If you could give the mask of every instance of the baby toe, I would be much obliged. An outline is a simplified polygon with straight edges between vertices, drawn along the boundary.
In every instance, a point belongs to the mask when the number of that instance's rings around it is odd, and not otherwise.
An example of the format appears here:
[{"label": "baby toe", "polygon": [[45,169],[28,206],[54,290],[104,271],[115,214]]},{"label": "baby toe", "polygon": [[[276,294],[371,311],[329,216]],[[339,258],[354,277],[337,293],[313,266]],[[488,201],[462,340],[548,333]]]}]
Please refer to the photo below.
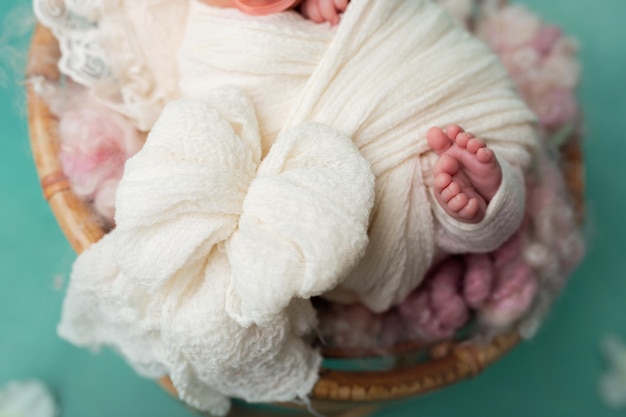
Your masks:
[{"label": "baby toe", "polygon": [[460,166],[458,160],[450,155],[444,154],[439,159],[433,168],[433,172],[435,176],[436,176],[442,173],[446,173],[452,176],[459,172]]},{"label": "baby toe", "polygon": [[494,152],[490,149],[486,147],[482,147],[477,150],[476,155],[479,162],[484,163],[490,163],[495,162],[496,158]]},{"label": "baby toe", "polygon": [[455,142],[458,146],[462,148],[466,148],[468,143],[470,139],[474,138],[474,135],[468,132],[460,132],[455,138]]},{"label": "baby toe", "polygon": [[478,221],[482,220],[483,215],[479,217],[480,203],[478,199],[474,197],[475,198],[470,198],[466,206],[459,210],[458,214],[461,219],[468,221]]},{"label": "baby toe", "polygon": [[461,192],[455,196],[448,201],[447,204],[449,210],[455,213],[457,213],[464,208],[467,204],[469,200],[469,199],[466,194],[465,194]]},{"label": "baby toe", "polygon": [[316,23],[322,23],[324,20],[320,10],[318,1],[310,0],[305,0],[301,7],[301,12],[304,16],[310,20]]},{"label": "baby toe", "polygon": [[337,24],[339,19],[333,0],[319,0],[319,8],[324,20],[332,24]]},{"label": "baby toe", "polygon": [[449,186],[452,181],[453,181],[452,176],[446,173],[441,173],[437,175],[436,174],[434,184],[435,190],[437,193],[441,193],[445,188]]},{"label": "baby toe", "polygon": [[441,198],[441,200],[445,203],[450,203],[452,199],[459,195],[461,193],[461,189],[460,185],[456,182],[455,181],[451,181],[447,187],[442,190],[440,194]]},{"label": "baby toe", "polygon": [[348,5],[349,0],[334,0],[334,4],[337,10],[342,12],[346,10]]},{"label": "baby toe", "polygon": [[456,138],[460,133],[464,132],[464,129],[458,125],[454,124],[450,125],[449,124],[446,128],[447,135],[451,138]]},{"label": "baby toe", "polygon": [[481,149],[485,148],[486,144],[481,140],[475,137],[471,138],[467,141],[467,143],[466,148],[471,152],[475,154]]},{"label": "baby toe", "polygon": [[428,143],[432,150],[438,153],[442,153],[452,145],[452,141],[440,127],[434,127],[429,129],[427,133],[427,139]]}]

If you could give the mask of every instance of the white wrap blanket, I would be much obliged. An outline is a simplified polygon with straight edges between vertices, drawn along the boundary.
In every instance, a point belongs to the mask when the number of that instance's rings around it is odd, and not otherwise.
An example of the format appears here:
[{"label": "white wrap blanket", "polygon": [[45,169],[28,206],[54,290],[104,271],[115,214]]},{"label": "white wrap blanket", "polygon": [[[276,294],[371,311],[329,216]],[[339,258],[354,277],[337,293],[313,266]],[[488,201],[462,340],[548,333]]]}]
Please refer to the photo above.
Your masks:
[{"label": "white wrap blanket", "polygon": [[[523,212],[523,186],[515,171],[522,172],[530,165],[536,141],[532,128],[533,116],[517,96],[497,58],[428,0],[352,0],[337,30],[312,24],[293,12],[253,19],[235,10],[217,9],[192,1],[179,57],[180,88],[187,99],[170,103],[157,121],[144,148],[128,162],[117,196],[116,229],[80,256],[75,265],[59,330],[60,334],[78,345],[114,345],[141,374],[151,377],[170,375],[182,398],[193,406],[219,415],[227,412],[229,395],[253,401],[286,401],[306,396],[315,382],[321,357],[301,339],[316,323],[308,297],[322,295],[343,301],[360,300],[379,312],[402,300],[422,279],[426,270],[440,251],[490,251],[517,229]],[[435,157],[424,140],[428,128],[456,122],[480,136],[495,150],[504,168],[504,181],[481,224],[469,225],[453,221],[436,205],[431,192],[431,168]]]}]

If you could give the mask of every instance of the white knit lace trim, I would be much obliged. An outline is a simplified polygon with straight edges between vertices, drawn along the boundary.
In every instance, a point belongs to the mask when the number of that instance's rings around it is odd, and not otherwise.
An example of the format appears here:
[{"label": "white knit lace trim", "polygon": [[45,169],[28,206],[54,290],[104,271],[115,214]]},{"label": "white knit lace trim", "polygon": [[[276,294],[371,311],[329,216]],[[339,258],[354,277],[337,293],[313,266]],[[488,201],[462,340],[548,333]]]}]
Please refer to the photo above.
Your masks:
[{"label": "white knit lace trim", "polygon": [[34,12],[41,23],[50,28],[59,41],[62,56],[59,65],[61,71],[79,83],[89,86],[99,81],[108,80],[112,77],[111,67],[107,57],[107,53],[99,41],[97,20],[102,10],[102,0],[33,0]]}]

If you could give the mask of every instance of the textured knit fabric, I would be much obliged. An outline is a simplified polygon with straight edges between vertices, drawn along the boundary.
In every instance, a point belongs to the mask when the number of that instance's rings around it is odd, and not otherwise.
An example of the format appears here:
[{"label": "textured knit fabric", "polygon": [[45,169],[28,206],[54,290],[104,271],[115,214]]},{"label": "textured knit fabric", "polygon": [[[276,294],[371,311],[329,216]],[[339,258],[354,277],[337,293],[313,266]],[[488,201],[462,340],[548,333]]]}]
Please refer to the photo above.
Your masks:
[{"label": "textured knit fabric", "polygon": [[[221,415],[227,412],[229,395],[252,401],[287,401],[306,397],[317,379],[320,356],[301,339],[315,326],[315,313],[308,299],[335,286],[360,259],[367,244],[367,224],[373,200],[373,177],[366,162],[348,137],[323,125],[308,123],[291,128],[279,137],[267,156],[261,161],[260,138],[253,107],[236,89],[216,90],[203,101],[190,99],[172,102],[164,110],[142,150],[128,161],[117,195],[116,229],[81,255],[74,267],[59,329],[60,335],[79,345],[95,347],[110,345],[120,351],[139,373],[154,378],[169,375],[183,400],[195,407]],[[227,313],[227,307],[236,314],[237,321]]]}]

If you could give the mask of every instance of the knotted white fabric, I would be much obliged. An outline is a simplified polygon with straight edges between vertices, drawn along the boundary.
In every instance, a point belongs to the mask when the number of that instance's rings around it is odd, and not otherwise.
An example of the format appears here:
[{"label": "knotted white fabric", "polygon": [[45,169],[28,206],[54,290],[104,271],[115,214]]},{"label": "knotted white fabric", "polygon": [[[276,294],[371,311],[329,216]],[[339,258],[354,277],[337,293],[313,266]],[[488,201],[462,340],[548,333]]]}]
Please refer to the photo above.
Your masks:
[{"label": "knotted white fabric", "polygon": [[[376,177],[376,199],[369,230],[370,242],[366,256],[336,290],[324,296],[339,301],[361,301],[374,311],[383,311],[403,300],[419,283],[439,252],[488,252],[498,247],[517,229],[523,216],[524,186],[519,174],[529,167],[538,144],[533,128],[534,116],[517,95],[497,57],[476,39],[455,24],[444,10],[429,0],[352,0],[338,27],[315,25],[293,12],[253,19],[233,9],[214,8],[191,0],[186,30],[179,52],[179,67],[182,94],[197,97],[222,84],[238,85],[258,107],[264,152],[270,147],[278,133],[306,121],[316,121],[348,134],[370,164]],[[453,122],[483,138],[496,153],[504,168],[504,180],[483,221],[474,226],[452,220],[439,206],[432,195],[432,167],[436,157],[426,142],[426,133],[432,126],[444,126]]]},{"label": "knotted white fabric", "polygon": [[316,380],[321,356],[301,339],[315,324],[315,313],[308,299],[335,286],[361,258],[367,244],[367,225],[373,201],[373,175],[349,137],[315,122],[302,124],[283,132],[263,161],[255,112],[250,102],[236,89],[228,88],[210,93],[204,100],[187,99],[170,103],[162,113],[142,150],[128,161],[117,195],[116,229],[81,255],[75,264],[59,330],[60,334],[74,343],[94,347],[109,344],[121,352],[139,373],[154,378],[169,375],[183,400],[200,409],[222,415],[227,412],[229,395],[256,402],[293,400],[306,397]]}]

